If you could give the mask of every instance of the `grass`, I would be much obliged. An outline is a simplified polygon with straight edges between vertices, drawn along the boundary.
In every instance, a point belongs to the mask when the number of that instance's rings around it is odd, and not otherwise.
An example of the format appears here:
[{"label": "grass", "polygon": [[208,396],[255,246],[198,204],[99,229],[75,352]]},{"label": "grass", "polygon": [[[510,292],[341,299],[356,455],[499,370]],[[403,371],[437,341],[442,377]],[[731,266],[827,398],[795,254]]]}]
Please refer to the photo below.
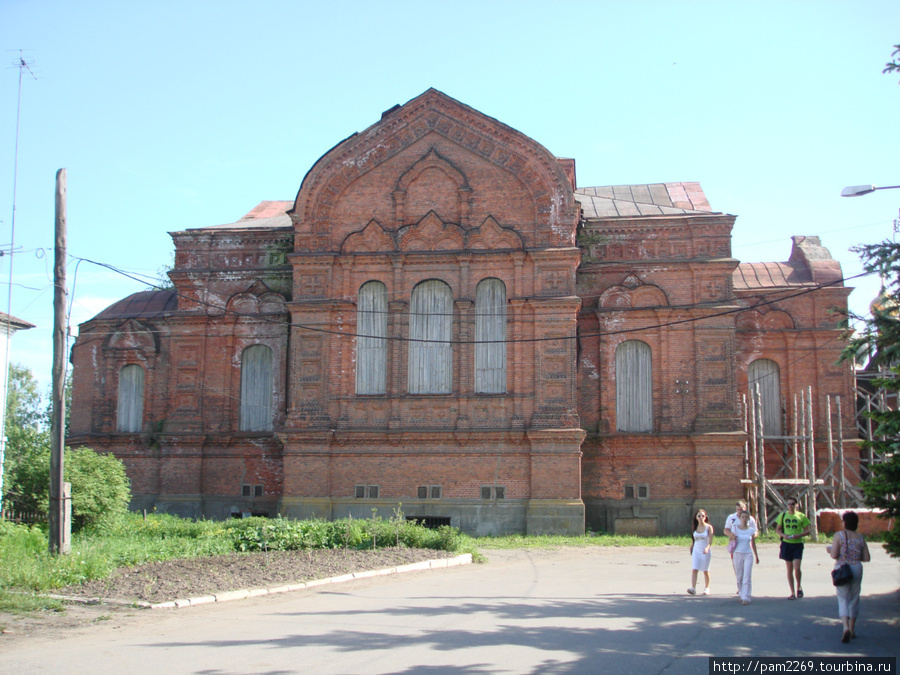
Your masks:
[{"label": "grass", "polygon": [[[316,548],[350,548],[361,549],[396,546],[472,553],[474,561],[484,561],[479,548],[508,549],[584,547],[688,546],[689,536],[645,537],[591,533],[581,536],[535,536],[515,535],[473,538],[449,527],[431,530],[406,521],[399,509],[393,518],[344,519],[336,521],[251,518],[227,521],[196,521],[163,514],[152,514],[144,518],[138,514],[128,514],[114,523],[73,534],[70,555],[51,555],[47,549],[46,529],[0,521],[0,611],[21,613],[39,610],[61,611],[63,604],[40,594],[84,581],[104,578],[117,568],[171,559],[222,555],[236,551],[289,550]],[[772,533],[759,537],[761,542],[778,542],[777,536]],[[716,536],[714,545],[724,547],[728,540],[723,536]],[[819,542],[829,541],[830,537],[822,535]]]},{"label": "grass", "polygon": [[429,530],[409,521],[398,511],[394,518],[347,519],[335,521],[252,518],[226,521],[195,521],[162,514],[153,514],[146,517],[130,513],[111,524],[72,534],[70,555],[51,555],[48,550],[48,540],[45,528],[0,521],[0,611],[13,612],[62,609],[61,603],[39,595],[56,589],[90,580],[105,578],[117,568],[164,560],[222,555],[235,552],[335,548],[367,549],[394,546],[472,553],[475,560],[480,558],[473,539],[450,527]]}]

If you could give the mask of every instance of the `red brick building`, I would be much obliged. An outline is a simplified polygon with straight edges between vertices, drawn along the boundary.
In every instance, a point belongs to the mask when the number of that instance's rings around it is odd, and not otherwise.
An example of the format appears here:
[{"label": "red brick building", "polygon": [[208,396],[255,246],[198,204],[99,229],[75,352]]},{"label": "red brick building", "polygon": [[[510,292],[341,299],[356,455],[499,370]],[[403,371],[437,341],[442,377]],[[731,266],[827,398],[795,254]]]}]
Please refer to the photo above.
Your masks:
[{"label": "red brick building", "polygon": [[74,382],[70,445],[89,445],[122,458],[132,480],[135,507],[221,518],[243,512],[329,518],[391,513],[399,503],[406,514],[442,519],[471,532],[581,532],[586,528],[667,532],[683,530],[696,503],[725,512],[740,493],[745,441],[742,400],[750,376],[775,375],[783,392],[812,385],[820,406],[827,393],[850,395],[850,369],[834,365],[840,350],[838,319],[828,310],[847,307],[840,267],[814,237],[797,237],[788,263],[741,264],[731,256],[730,235],[736,217],[712,211],[696,182],[578,189],[573,160],[556,158],[535,140],[435,90],[429,90],[331,149],[308,171],[294,202],[264,202],[237,223],[175,232],[174,290],[144,291],[116,303],[83,325],[73,350]]}]

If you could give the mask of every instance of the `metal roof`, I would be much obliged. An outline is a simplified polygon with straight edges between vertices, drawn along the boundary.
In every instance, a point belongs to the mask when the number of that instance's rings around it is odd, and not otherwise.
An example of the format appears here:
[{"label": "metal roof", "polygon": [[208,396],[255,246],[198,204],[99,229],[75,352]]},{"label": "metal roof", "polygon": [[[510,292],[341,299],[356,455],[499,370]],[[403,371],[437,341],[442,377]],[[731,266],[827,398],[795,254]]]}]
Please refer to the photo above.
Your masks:
[{"label": "metal roof", "polygon": [[707,215],[713,212],[698,182],[687,182],[591,187],[575,189],[575,199],[580,202],[585,218],[605,218],[699,214]]},{"label": "metal roof", "polygon": [[149,290],[135,293],[114,303],[95,316],[92,320],[105,319],[148,318],[160,317],[176,311],[178,304],[178,298],[175,290]]}]

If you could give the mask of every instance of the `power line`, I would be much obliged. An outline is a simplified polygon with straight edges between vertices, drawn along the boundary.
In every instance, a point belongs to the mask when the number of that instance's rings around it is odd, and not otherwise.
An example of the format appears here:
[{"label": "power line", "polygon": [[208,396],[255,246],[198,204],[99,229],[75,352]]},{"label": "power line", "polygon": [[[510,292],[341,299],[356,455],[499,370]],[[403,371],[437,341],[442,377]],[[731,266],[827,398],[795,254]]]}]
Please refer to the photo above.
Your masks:
[{"label": "power line", "polygon": [[[866,272],[825,283],[806,287],[794,293],[789,293],[783,290],[760,294],[761,298],[767,295],[778,296],[768,300],[760,300],[748,306],[732,308],[698,317],[691,317],[645,326],[602,332],[538,338],[520,338],[500,340],[438,340],[397,336],[370,335],[321,327],[316,325],[287,322],[262,315],[238,311],[197,298],[186,296],[175,290],[170,291],[176,296],[229,315],[246,318],[251,318],[257,321],[285,326],[289,329],[306,330],[345,337],[358,338],[373,338],[388,341],[436,343],[443,344],[456,344],[527,343],[582,339],[594,337],[603,337],[652,330],[717,318],[767,306],[827,288],[841,285],[846,281],[869,275]],[[134,276],[112,265],[74,256],[72,258],[99,266],[136,281],[141,281]],[[685,311],[693,309],[709,309],[704,305],[666,306],[633,308],[632,310],[658,310]],[[614,308],[611,312],[622,311]]]}]

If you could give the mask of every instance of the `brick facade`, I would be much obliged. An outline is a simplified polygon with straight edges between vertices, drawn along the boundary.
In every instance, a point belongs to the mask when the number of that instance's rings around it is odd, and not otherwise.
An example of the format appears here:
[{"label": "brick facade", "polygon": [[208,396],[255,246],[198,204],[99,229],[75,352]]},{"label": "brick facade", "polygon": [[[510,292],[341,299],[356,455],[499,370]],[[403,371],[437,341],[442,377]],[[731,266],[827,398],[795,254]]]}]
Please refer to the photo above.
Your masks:
[{"label": "brick facade", "polygon": [[[264,202],[236,224],[175,232],[174,290],[143,292],[122,300],[83,325],[73,351],[74,381],[70,445],[90,445],[123,458],[133,482],[134,506],[216,518],[244,512],[326,517],[388,515],[400,504],[407,515],[442,516],[471,533],[582,532],[584,527],[664,532],[682,530],[696,501],[725,513],[741,489],[745,441],[742,404],[750,362],[763,357],[779,364],[785,394],[812,385],[820,407],[826,394],[850,395],[850,370],[833,365],[839,352],[837,320],[828,309],[846,307],[847,289],[839,285],[798,296],[795,292],[840,279],[840,270],[814,238],[796,238],[792,259],[766,278],[731,257],[730,237],[735,217],[712,212],[696,183],[577,189],[574,161],[556,158],[531,138],[431,89],[328,151],[308,172],[294,202]],[[639,431],[619,430],[617,348],[626,341],[651,375],[637,395],[653,419]],[[264,399],[266,428],[250,430],[244,416],[250,392],[248,347],[264,346],[262,376],[273,395]],[[144,369],[140,429],[120,429],[120,375],[125,365]],[[484,357],[475,334],[495,311],[502,311],[503,357]],[[479,283],[488,280],[505,293],[505,307],[479,310]],[[363,348],[362,316],[383,327],[374,352]],[[366,283],[384,297],[382,310],[364,310],[358,298]],[[373,373],[372,393],[358,394],[358,359]],[[486,394],[481,358],[506,384]],[[450,369],[446,389],[429,389],[433,369]],[[435,331],[446,325],[446,337],[416,339],[413,330]],[[446,298],[448,310],[412,310]]]}]

